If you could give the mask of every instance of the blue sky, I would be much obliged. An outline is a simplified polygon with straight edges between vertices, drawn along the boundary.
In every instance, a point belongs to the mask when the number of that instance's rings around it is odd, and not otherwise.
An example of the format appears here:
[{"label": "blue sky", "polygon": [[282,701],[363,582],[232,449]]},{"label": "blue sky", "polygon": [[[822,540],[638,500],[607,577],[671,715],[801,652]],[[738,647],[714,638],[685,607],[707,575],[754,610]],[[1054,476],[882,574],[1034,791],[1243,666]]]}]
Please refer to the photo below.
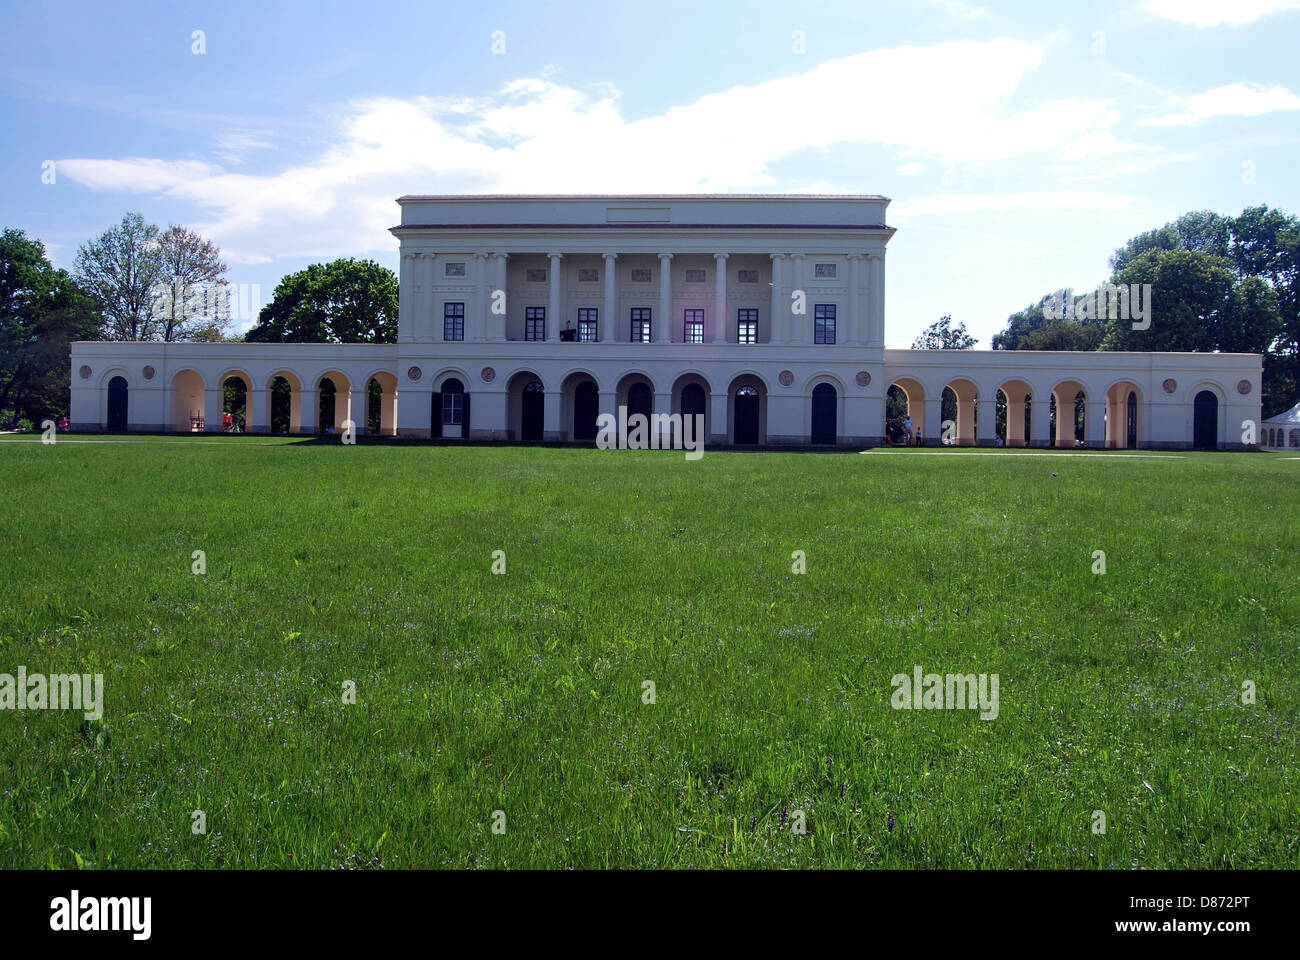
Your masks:
[{"label": "blue sky", "polygon": [[135,208],[159,224],[183,222],[222,246],[234,284],[260,284],[264,302],[281,276],[317,259],[364,255],[396,268],[396,197],[405,193],[510,192],[876,192],[891,197],[886,342],[899,347],[944,313],[966,324],[985,348],[1008,316],[1052,289],[1103,280],[1109,253],[1127,238],[1195,208],[1231,213],[1260,202],[1300,214],[1299,0],[1138,0],[1080,4],[896,0],[886,3],[412,3],[262,3],[5,3],[0,6],[0,223],[42,239],[56,264],[70,267],[77,247]]}]

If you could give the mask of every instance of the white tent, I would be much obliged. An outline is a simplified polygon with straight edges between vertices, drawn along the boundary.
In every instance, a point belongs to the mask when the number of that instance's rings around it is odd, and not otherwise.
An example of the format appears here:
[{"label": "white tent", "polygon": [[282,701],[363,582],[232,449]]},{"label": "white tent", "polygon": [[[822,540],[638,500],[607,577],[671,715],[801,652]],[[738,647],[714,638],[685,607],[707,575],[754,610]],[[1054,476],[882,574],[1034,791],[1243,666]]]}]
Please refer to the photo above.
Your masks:
[{"label": "white tent", "polygon": [[1267,449],[1300,448],[1300,402],[1289,410],[1263,421],[1262,426],[1261,446]]}]

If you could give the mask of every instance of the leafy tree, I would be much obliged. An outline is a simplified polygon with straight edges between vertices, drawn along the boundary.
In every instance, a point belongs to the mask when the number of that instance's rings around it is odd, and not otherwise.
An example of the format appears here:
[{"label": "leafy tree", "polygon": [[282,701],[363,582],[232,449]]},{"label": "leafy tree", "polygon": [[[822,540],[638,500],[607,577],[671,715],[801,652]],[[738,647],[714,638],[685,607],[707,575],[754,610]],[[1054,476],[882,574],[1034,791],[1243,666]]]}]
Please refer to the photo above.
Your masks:
[{"label": "leafy tree", "polygon": [[1216,349],[1219,324],[1226,322],[1231,305],[1234,278],[1227,261],[1220,257],[1192,250],[1153,248],[1132,259],[1114,276],[1116,284],[1151,284],[1151,315],[1149,329],[1133,330],[1131,320],[1111,318],[1101,348],[1111,350],[1140,351],[1208,351]]},{"label": "leafy tree", "polygon": [[920,336],[913,342],[912,349],[933,349],[954,350],[969,349],[975,346],[977,339],[969,335],[963,322],[952,328],[951,315],[946,315],[924,330]]},{"label": "leafy tree", "polygon": [[6,229],[0,236],[0,410],[18,413],[37,423],[46,418],[55,419],[69,410],[69,354],[72,341],[97,339],[102,320],[91,301],[65,271],[53,268],[46,257],[42,243],[26,236],[22,230]]},{"label": "leafy tree", "polygon": [[165,269],[163,282],[155,292],[154,310],[162,339],[167,342],[210,338],[214,332],[220,337],[229,324],[227,268],[214,244],[187,228],[173,224],[158,236],[157,243]]},{"label": "leafy tree", "polygon": [[158,241],[159,231],[156,226],[146,223],[140,213],[132,212],[125,214],[120,223],[79,248],[75,261],[76,277],[79,286],[93,297],[105,321],[105,339],[133,341],[158,339],[159,322],[153,311],[158,285],[165,278],[166,266]]},{"label": "leafy tree", "polygon": [[398,308],[398,280],[392,271],[372,261],[347,258],[324,264],[312,264],[305,269],[285,276],[276,287],[272,300],[261,312],[257,323],[244,337],[252,342],[373,343],[396,343]]},{"label": "leafy tree", "polygon": [[1222,257],[1228,256],[1231,239],[1233,219],[1210,211],[1193,211],[1162,227],[1134,237],[1112,255],[1109,266],[1116,275],[1136,258],[1149,251],[1185,249]]}]

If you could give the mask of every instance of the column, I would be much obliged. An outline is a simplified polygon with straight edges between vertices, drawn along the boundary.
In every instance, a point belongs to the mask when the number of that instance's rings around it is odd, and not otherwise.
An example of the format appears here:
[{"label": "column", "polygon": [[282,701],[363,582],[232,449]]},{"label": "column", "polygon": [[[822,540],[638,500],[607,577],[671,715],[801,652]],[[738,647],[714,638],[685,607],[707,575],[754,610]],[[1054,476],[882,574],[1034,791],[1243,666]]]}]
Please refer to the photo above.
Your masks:
[{"label": "column", "polygon": [[550,264],[548,275],[549,287],[549,296],[547,316],[547,332],[546,341],[551,342],[558,342],[560,329],[563,325],[561,318],[561,293],[560,286],[561,282],[560,267],[563,255],[559,253],[548,253]]},{"label": "column", "polygon": [[435,330],[433,319],[433,291],[436,254],[427,253],[419,255],[423,268],[418,274],[421,278],[421,291],[418,297],[413,322],[413,327],[416,338],[426,340],[441,339],[441,329]]},{"label": "column", "polygon": [[599,427],[600,427],[599,418],[607,414],[613,418],[616,426],[618,417],[617,402],[617,394],[613,391],[601,391],[598,395],[598,437],[600,432]]},{"label": "column", "polygon": [[660,287],[658,317],[654,318],[653,329],[654,333],[653,338],[654,343],[666,343],[670,341],[670,325],[672,321],[672,277],[671,262],[674,254],[668,253],[658,253],[660,264]]},{"label": "column", "polygon": [[729,254],[723,253],[715,253],[716,282],[715,291],[714,325],[712,343],[728,343],[727,331],[729,326],[727,303],[727,267]]},{"label": "column", "polygon": [[476,252],[474,256],[476,281],[475,298],[470,317],[466,322],[472,324],[472,328],[465,331],[465,340],[482,341],[487,339],[489,327],[487,293],[487,275],[488,253]]},{"label": "column", "polygon": [[205,422],[205,432],[221,432],[223,428],[222,421],[222,415],[224,411],[224,389],[220,385],[215,388],[206,388],[205,393],[205,408],[204,412]]},{"label": "column", "polygon": [[267,389],[254,389],[247,392],[246,426],[247,432],[264,434],[270,432],[270,411],[271,391]]},{"label": "column", "polygon": [[865,341],[872,346],[883,345],[885,277],[883,254],[872,256],[870,260],[870,278],[868,335]]},{"label": "column", "polygon": [[[316,434],[319,414],[319,396],[317,384],[312,383],[305,383],[300,390],[294,392],[291,402],[291,431],[303,434]],[[296,431],[292,426],[296,421],[297,425]]]},{"label": "column", "polygon": [[[493,289],[489,293],[489,313],[491,318],[489,338],[496,341],[503,341],[507,339],[507,309],[506,296],[508,255],[504,253],[492,254],[495,266]],[[493,313],[493,309],[500,312]]]},{"label": "column", "polygon": [[[812,343],[812,319],[810,315],[811,306],[806,295],[804,272],[804,253],[792,254],[791,297],[786,306],[787,325],[787,341],[791,343]],[[793,312],[794,302],[793,293],[798,290],[804,291],[805,314],[797,315]]]},{"label": "column", "polygon": [[1017,393],[1014,397],[1008,394],[1007,411],[1007,432],[1006,446],[1011,447],[1025,447],[1025,396],[1021,393]]},{"label": "column", "polygon": [[863,343],[861,325],[859,263],[861,259],[861,254],[851,253],[848,257],[848,293],[847,318],[848,322],[847,335],[844,342],[849,345],[857,345]]},{"label": "column", "polygon": [[724,392],[715,392],[710,394],[709,427],[710,435],[708,439],[709,445],[726,445],[728,441],[728,395]]},{"label": "column", "polygon": [[544,409],[543,442],[558,442],[565,438],[561,421],[561,404],[562,394],[558,391],[547,391],[544,395]]},{"label": "column", "polygon": [[603,341],[620,342],[619,332],[620,325],[618,321],[617,310],[616,265],[617,253],[604,253],[604,297],[602,311],[598,328],[597,339]]},{"label": "column", "polygon": [[381,435],[391,436],[396,434],[397,422],[397,391],[384,390],[381,395],[381,416],[380,431]]},{"label": "column", "polygon": [[1050,419],[1050,392],[1045,399],[1039,399],[1039,394],[1035,391],[1032,396],[1030,412],[1031,420],[1030,426],[1032,447],[1050,447],[1052,443],[1050,435],[1051,424]]},{"label": "column", "polygon": [[978,446],[994,446],[996,441],[996,399],[979,398],[978,403],[977,427],[976,440]]},{"label": "column", "polygon": [[785,343],[787,338],[787,328],[786,319],[789,309],[783,297],[783,286],[782,265],[785,259],[785,254],[774,253],[769,256],[772,261],[772,276],[771,299],[769,323],[769,343]]},{"label": "column", "polygon": [[415,282],[414,272],[416,260],[415,255],[410,253],[404,253],[401,258],[399,274],[399,307],[398,340],[411,340],[414,319],[413,312],[412,293]]},{"label": "column", "polygon": [[[367,433],[368,413],[368,383],[358,385],[353,383],[350,390],[348,410],[343,417],[353,420],[356,435],[362,435]],[[336,397],[336,432],[343,433],[343,427],[338,408],[342,393]]]},{"label": "column", "polygon": [[[667,418],[672,412],[672,393],[656,393],[653,398],[652,413],[656,415],[662,415],[666,418],[658,423],[663,425],[656,440],[649,440],[653,444],[657,444],[657,449],[670,449],[673,441],[671,422]],[[656,421],[652,420],[649,428],[653,430]],[[679,436],[678,443],[682,442]]]},{"label": "column", "polygon": [[1088,447],[1096,449],[1104,448],[1105,444],[1105,401],[1085,400],[1085,442]]},{"label": "column", "polygon": [[924,419],[922,443],[927,446],[940,444],[943,434],[942,397],[942,387],[933,397],[927,396],[924,405]]}]

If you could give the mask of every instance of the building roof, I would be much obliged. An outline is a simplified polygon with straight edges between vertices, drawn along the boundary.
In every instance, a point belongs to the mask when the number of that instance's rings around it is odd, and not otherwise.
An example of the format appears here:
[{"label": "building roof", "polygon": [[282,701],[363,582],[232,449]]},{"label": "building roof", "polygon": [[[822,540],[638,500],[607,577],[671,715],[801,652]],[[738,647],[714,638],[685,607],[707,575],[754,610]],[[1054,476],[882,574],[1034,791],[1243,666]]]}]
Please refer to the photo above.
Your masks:
[{"label": "building roof", "polygon": [[1287,411],[1270,418],[1264,420],[1263,424],[1282,425],[1300,425],[1300,403],[1298,403]]},{"label": "building roof", "polygon": [[889,202],[889,198],[879,195],[851,194],[801,194],[797,193],[749,194],[730,193],[718,194],[701,194],[680,193],[676,194],[471,194],[449,195],[402,195],[396,202],[448,200],[452,201],[473,200],[780,200],[784,199],[797,200],[859,201]]}]

